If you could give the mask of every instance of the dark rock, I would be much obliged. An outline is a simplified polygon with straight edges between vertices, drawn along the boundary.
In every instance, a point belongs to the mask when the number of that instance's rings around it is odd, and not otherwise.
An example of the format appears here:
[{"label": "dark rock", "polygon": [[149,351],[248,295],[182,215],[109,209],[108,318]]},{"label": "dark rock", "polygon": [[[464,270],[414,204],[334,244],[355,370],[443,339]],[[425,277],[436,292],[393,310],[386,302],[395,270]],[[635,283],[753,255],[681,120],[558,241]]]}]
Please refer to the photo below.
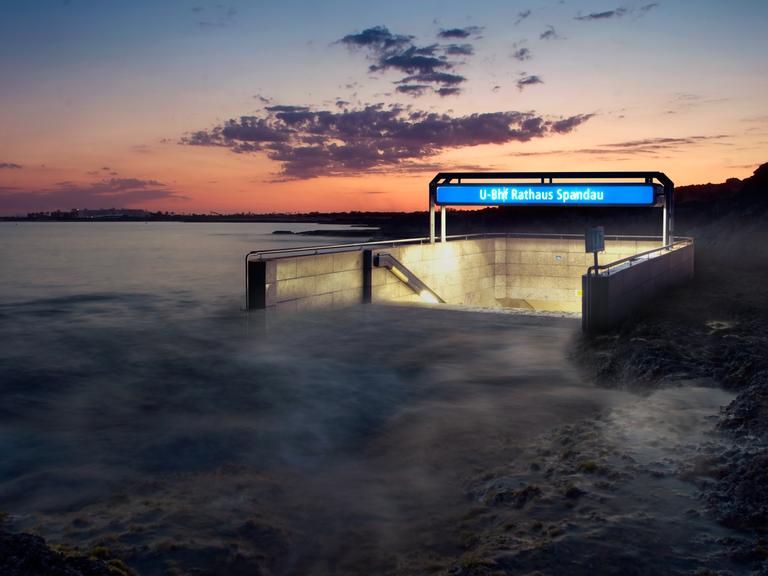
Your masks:
[{"label": "dark rock", "polygon": [[134,574],[119,561],[110,560],[104,561],[90,558],[80,555],[66,555],[51,549],[42,538],[28,534],[13,534],[0,531],[0,573],[4,576],[127,576]]},{"label": "dark rock", "polygon": [[748,452],[740,449],[735,449],[722,456],[721,475],[708,497],[708,505],[724,525],[740,530],[755,530],[762,533],[768,532],[768,449]]},{"label": "dark rock", "polygon": [[514,489],[502,485],[494,487],[487,492],[484,498],[486,502],[492,505],[511,505],[515,508],[520,509],[524,507],[537,497],[541,495],[542,491],[540,487],[535,485],[526,485],[519,489]]},{"label": "dark rock", "polygon": [[739,436],[754,436],[761,439],[768,440],[768,374],[762,373],[766,375],[760,377],[760,381],[740,393],[723,412],[719,425],[720,429],[734,433]]},{"label": "dark rock", "polygon": [[575,485],[571,485],[565,490],[564,495],[567,499],[577,499],[586,494],[584,490]]}]

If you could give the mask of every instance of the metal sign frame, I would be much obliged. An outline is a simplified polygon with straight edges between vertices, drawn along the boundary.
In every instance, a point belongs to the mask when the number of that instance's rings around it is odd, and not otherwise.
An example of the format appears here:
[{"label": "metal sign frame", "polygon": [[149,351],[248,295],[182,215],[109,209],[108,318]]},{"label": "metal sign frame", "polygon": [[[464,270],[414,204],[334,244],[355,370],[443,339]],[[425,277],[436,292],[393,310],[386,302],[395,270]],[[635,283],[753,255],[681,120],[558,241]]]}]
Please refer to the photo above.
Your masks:
[{"label": "metal sign frame", "polygon": [[[626,182],[622,184],[660,184],[661,192],[657,197],[657,202],[652,205],[622,205],[628,207],[645,207],[662,206],[662,228],[663,244],[667,245],[674,241],[673,235],[674,227],[674,182],[662,172],[654,171],[619,171],[617,172],[440,172],[429,182],[429,216],[430,242],[435,243],[435,230],[436,206],[440,205],[441,217],[440,241],[445,243],[447,234],[446,217],[446,205],[467,205],[465,204],[437,204],[437,187],[445,185],[454,185],[481,180],[499,183],[525,185],[533,182],[519,182],[523,180],[539,180],[541,184],[554,184],[556,180],[579,180],[583,182],[560,182],[565,185],[586,184],[588,180],[623,179],[643,180],[640,182]],[[508,206],[515,204],[489,204],[483,206],[503,205]],[[568,203],[562,205],[545,205],[553,207],[561,206],[568,207]],[[590,206],[586,204],[574,204],[570,206]]]}]

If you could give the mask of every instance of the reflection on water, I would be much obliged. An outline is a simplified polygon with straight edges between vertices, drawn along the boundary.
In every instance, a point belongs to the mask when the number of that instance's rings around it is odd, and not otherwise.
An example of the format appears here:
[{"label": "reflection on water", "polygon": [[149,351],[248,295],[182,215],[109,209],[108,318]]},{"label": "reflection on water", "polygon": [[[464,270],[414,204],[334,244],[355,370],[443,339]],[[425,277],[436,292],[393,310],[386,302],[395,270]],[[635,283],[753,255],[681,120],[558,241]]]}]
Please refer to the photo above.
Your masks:
[{"label": "reflection on water", "polygon": [[[584,473],[572,447],[561,453],[548,445],[576,439],[599,460],[609,447],[637,460],[649,450],[679,445],[681,436],[699,437],[724,397],[704,390],[661,392],[649,399],[595,388],[582,381],[567,357],[579,321],[421,308],[369,306],[283,317],[277,322],[239,311],[242,253],[256,247],[217,228],[179,232],[171,227],[134,237],[136,230],[99,242],[98,228],[76,231],[73,239],[55,228],[44,231],[60,242],[34,266],[4,244],[2,258],[15,272],[3,277],[0,307],[0,383],[0,509],[12,512],[16,529],[37,529],[53,540],[85,545],[104,541],[144,575],[207,568],[219,573],[419,573],[455,569],[454,559],[486,549],[489,541],[513,550],[517,541],[543,550],[555,540],[527,540],[505,525],[521,526],[539,505],[544,518],[572,513],[562,502],[560,483]],[[592,513],[631,501],[644,486],[628,483],[609,504],[595,496]],[[593,516],[573,519],[573,536],[595,529]],[[518,484],[535,482],[537,486],[520,492]],[[26,245],[16,237],[14,250],[24,251]]]}]

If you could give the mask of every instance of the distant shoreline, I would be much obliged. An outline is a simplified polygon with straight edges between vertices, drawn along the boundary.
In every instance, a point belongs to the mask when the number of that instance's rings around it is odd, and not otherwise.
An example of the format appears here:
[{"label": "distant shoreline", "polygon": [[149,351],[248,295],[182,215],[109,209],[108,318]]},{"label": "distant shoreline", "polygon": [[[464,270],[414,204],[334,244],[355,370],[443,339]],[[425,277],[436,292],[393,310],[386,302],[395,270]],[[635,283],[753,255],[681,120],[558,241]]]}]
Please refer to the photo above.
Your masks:
[{"label": "distant shoreline", "polygon": [[368,221],[378,219],[391,217],[393,215],[406,213],[372,213],[366,214],[360,213],[338,214],[325,214],[293,215],[284,214],[240,216],[188,215],[159,215],[149,214],[145,216],[87,217],[59,216],[0,216],[0,221],[9,222],[210,222],[233,223],[293,223],[342,224],[357,227],[369,226]]}]

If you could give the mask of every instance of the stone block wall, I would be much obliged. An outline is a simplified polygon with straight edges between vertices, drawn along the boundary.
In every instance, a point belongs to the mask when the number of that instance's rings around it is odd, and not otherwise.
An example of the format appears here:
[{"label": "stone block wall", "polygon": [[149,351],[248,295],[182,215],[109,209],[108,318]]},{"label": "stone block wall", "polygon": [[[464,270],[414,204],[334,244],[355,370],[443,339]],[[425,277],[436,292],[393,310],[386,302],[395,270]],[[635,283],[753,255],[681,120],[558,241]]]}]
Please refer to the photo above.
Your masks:
[{"label": "stone block wall", "polygon": [[[503,237],[459,240],[443,243],[406,245],[374,249],[373,253],[389,253],[417,276],[449,304],[489,307],[507,306],[580,312],[582,304],[582,277],[593,262],[593,255],[584,253],[584,239],[528,237]],[[261,308],[293,311],[353,305],[363,301],[364,264],[362,250],[327,254],[278,258],[250,263],[249,278]],[[421,298],[387,269],[374,267],[371,272],[371,301],[376,302],[420,302]],[[606,251],[600,254],[599,263],[610,262],[658,247],[659,241],[644,240],[606,239]]]},{"label": "stone block wall", "polygon": [[[497,268],[497,258],[503,257],[503,240],[490,238],[462,240],[443,243],[403,246],[376,250],[373,254],[385,252],[390,254],[410,270],[449,304],[477,306],[498,306],[495,297],[495,281],[497,272],[504,272]],[[409,301],[418,302],[422,299],[388,270],[383,268],[374,268],[372,272],[372,302],[396,301],[405,302]]]},{"label": "stone block wall", "polygon": [[[582,295],[581,277],[594,262],[593,254],[584,252],[584,239],[519,238],[510,236],[506,241],[506,271],[504,281],[497,284],[496,298],[507,298],[507,305],[529,307],[542,310],[580,311]],[[604,243],[606,250],[599,254],[599,264],[607,263],[658,247],[661,242],[650,240],[608,240]]]},{"label": "stone block wall", "polygon": [[346,306],[360,303],[362,298],[362,253],[358,251],[295,257],[280,258],[252,263],[263,266],[265,279],[264,290],[265,294],[264,307],[287,311],[297,311],[313,309]]}]

